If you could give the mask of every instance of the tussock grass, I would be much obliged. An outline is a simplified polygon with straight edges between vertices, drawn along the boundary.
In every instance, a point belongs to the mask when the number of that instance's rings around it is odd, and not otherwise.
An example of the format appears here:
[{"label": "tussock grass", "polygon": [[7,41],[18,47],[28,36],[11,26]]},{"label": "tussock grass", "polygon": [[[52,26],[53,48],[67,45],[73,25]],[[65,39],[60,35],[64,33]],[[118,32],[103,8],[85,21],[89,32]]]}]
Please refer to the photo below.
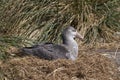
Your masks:
[{"label": "tussock grass", "polygon": [[89,42],[93,41],[94,42],[99,39],[102,38],[105,40],[110,41],[108,40],[113,40],[114,36],[113,37],[114,32],[119,31],[120,31],[119,15],[120,13],[115,9],[119,8],[119,4],[120,4],[119,0],[109,0],[111,1],[103,0],[72,0],[66,1],[68,0],[63,1],[59,0],[44,0],[40,1],[36,0],[35,1],[29,0],[8,0],[8,2],[4,7],[4,9],[0,12],[2,13],[0,19],[2,19],[2,27],[6,34],[10,34],[12,35],[16,34],[18,36],[23,36],[31,39],[36,40],[41,42],[42,41],[61,42],[60,39],[60,33],[62,29],[68,25],[71,25],[76,27],[85,37],[85,42]]},{"label": "tussock grass", "polygon": [[95,80],[93,79],[102,80],[110,80],[108,79],[118,80],[120,79],[116,68],[116,65],[112,63],[112,61],[105,57],[99,54],[94,54],[88,55],[90,54],[85,54],[85,52],[84,52],[80,54],[78,60],[74,61],[66,60],[56,60],[52,61],[37,59],[39,58],[28,56],[30,57],[16,58],[12,59],[6,62],[7,63],[2,63],[2,65],[0,65],[0,70],[4,71],[3,72],[1,79],[10,79],[8,80],[15,79],[19,79],[17,80],[26,79],[28,80],[31,79],[39,80],[37,79],[44,80],[78,80],[80,79],[85,80]]},{"label": "tussock grass", "polygon": [[[58,0],[41,0],[43,1],[35,0],[1,0],[0,3],[1,4],[0,11],[0,33],[1,39],[0,37],[0,42],[5,44],[7,46],[9,41],[9,44],[14,46],[19,45],[25,46],[30,44],[49,41],[50,42],[61,43],[61,31],[66,27],[69,25],[74,26],[85,38],[84,44],[85,43],[105,42],[110,42],[116,39],[116,36],[113,34],[120,31],[120,16],[119,7],[120,3],[119,0],[71,0],[64,0],[66,1]],[[3,36],[8,36],[7,38]]]},{"label": "tussock grass", "polygon": [[[8,61],[10,56],[12,52],[12,49],[14,52],[14,47],[12,46],[15,46],[15,51],[17,46],[18,47],[31,45],[34,43],[44,42],[48,41],[50,42],[61,43],[61,39],[60,35],[62,30],[69,25],[74,26],[85,38],[84,44],[85,43],[92,43],[92,45],[88,45],[84,47],[87,47],[94,48],[103,46],[102,44],[98,44],[95,42],[110,42],[116,40],[119,42],[120,38],[116,38],[115,32],[120,32],[120,1],[118,0],[63,0],[9,0],[0,0],[0,61],[0,65],[3,64],[0,67],[0,79],[26,79],[47,79],[69,79],[67,80],[74,79],[81,79],[85,80],[90,79],[97,79],[104,80],[111,79],[118,80],[119,78],[117,75],[117,71],[115,65],[109,61],[109,60],[102,56],[98,54],[93,55],[83,54],[79,55],[79,60],[74,63],[70,61],[64,60],[49,61],[41,60],[36,58],[28,57],[22,58],[18,58]],[[118,43],[116,44],[111,44],[103,45],[106,47],[113,45],[113,47],[116,46],[119,48]],[[7,61],[6,63],[1,63],[5,60]],[[35,66],[33,71],[33,65]],[[61,63],[57,65],[56,64],[56,63]],[[35,76],[38,75],[37,77]]]}]

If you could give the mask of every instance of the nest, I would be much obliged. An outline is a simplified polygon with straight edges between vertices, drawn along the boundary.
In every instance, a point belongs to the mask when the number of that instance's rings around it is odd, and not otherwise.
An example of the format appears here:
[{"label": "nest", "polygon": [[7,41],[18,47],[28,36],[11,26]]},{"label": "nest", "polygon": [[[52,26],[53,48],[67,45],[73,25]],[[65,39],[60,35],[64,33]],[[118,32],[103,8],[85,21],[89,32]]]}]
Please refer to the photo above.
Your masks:
[{"label": "nest", "polygon": [[0,78],[3,80],[3,79],[8,80],[120,80],[119,76],[118,75],[117,69],[114,63],[109,59],[99,54],[87,54],[84,52],[82,53],[80,53],[79,57],[76,61],[72,61],[63,59],[53,60],[54,61],[43,60],[36,57],[30,56],[22,57],[11,59],[10,60],[5,62],[0,65],[0,74],[1,74]]}]

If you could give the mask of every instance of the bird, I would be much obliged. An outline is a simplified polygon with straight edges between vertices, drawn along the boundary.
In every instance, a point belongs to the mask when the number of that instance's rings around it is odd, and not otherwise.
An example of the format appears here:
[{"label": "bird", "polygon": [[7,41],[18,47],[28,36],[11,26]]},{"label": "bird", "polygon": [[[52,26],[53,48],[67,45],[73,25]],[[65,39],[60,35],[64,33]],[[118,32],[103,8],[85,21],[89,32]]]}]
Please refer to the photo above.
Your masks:
[{"label": "bird", "polygon": [[66,27],[62,32],[61,35],[63,41],[62,44],[57,44],[49,42],[41,43],[34,45],[30,47],[24,47],[21,49],[22,53],[29,55],[37,56],[38,57],[42,59],[49,60],[64,59],[68,59],[73,61],[77,59],[78,55],[78,45],[76,41],[75,42],[75,38],[78,38],[83,41],[84,37],[80,34],[79,34],[75,28],[71,26]]}]

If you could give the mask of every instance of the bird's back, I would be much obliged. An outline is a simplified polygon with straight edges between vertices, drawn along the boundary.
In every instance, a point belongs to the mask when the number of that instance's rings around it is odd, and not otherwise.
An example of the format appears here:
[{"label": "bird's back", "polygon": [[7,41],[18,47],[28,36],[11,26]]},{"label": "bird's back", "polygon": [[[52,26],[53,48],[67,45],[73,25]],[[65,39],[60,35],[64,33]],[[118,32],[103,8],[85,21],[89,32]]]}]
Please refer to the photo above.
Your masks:
[{"label": "bird's back", "polygon": [[64,45],[60,45],[51,43],[40,43],[42,44],[35,45],[32,47],[26,47],[22,48],[22,52],[26,54],[29,54],[40,57],[41,58],[49,60],[61,58],[65,59],[69,58],[65,55],[68,53],[69,53],[69,52],[65,46]]}]

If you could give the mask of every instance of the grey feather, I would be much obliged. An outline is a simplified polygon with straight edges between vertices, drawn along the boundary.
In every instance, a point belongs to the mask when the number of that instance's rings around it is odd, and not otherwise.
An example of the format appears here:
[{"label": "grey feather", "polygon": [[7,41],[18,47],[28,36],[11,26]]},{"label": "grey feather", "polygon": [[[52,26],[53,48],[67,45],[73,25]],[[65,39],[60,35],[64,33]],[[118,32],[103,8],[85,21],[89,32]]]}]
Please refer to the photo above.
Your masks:
[{"label": "grey feather", "polygon": [[23,52],[23,53],[32,55],[37,56],[43,59],[51,60],[60,58],[65,59],[67,59],[76,60],[76,59],[78,55],[78,45],[76,41],[73,39],[76,37],[80,38],[78,39],[83,39],[83,37],[79,34],[77,32],[74,28],[70,26],[63,30],[62,35],[63,44],[57,45],[59,44],[47,43],[43,43],[35,45],[34,45],[31,47],[25,47],[20,50]]}]

